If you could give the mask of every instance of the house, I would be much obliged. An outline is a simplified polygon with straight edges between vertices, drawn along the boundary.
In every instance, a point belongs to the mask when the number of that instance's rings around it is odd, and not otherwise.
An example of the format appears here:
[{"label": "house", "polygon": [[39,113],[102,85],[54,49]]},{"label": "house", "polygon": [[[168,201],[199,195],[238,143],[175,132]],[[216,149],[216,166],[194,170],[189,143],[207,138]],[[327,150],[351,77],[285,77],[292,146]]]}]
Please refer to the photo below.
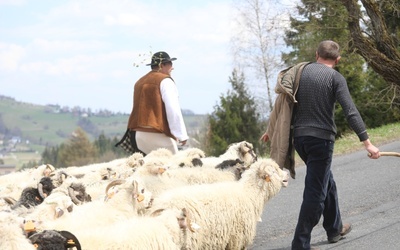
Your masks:
[{"label": "house", "polygon": [[0,165],[0,175],[5,175],[16,171],[16,166],[14,165]]}]

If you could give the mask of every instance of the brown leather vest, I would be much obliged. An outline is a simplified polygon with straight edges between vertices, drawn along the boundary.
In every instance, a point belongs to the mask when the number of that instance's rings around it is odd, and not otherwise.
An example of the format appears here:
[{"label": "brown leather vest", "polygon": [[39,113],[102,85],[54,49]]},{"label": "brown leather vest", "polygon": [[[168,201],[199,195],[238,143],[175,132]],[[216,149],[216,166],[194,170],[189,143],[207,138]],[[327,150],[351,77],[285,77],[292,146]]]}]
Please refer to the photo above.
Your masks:
[{"label": "brown leather vest", "polygon": [[162,80],[170,76],[159,72],[151,71],[137,81],[134,87],[134,102],[133,109],[129,118],[128,127],[131,130],[139,131],[163,133],[172,138],[177,139],[171,134],[167,118],[164,102],[162,100],[160,89],[160,85]]}]

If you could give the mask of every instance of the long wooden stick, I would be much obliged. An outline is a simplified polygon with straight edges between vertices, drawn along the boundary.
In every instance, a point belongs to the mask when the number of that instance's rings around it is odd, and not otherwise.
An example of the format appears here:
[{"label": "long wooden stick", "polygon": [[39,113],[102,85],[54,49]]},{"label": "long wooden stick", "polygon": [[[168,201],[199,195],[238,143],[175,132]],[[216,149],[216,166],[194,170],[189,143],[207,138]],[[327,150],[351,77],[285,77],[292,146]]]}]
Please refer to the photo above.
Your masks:
[{"label": "long wooden stick", "polygon": [[[380,152],[380,156],[395,156],[400,157],[400,153],[396,152]],[[370,152],[368,155],[369,156],[371,156]]]},{"label": "long wooden stick", "polygon": [[396,152],[380,152],[380,155],[383,156],[395,156],[400,157],[400,153]]}]

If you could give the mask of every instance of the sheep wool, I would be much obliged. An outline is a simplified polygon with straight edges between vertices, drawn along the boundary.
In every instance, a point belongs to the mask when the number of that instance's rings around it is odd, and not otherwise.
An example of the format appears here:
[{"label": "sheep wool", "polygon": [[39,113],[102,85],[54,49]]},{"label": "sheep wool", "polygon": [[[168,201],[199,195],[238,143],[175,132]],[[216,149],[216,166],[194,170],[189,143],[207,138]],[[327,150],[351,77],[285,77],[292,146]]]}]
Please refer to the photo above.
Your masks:
[{"label": "sheep wool", "polygon": [[250,165],[249,169],[245,171],[239,181],[231,181],[181,187],[165,191],[156,199],[154,199],[153,204],[149,212],[165,209],[181,209],[186,208],[191,217],[191,221],[199,225],[199,229],[194,233],[188,233],[188,249],[245,249],[252,243],[256,234],[256,225],[264,209],[265,204],[273,197],[278,194],[282,187],[287,186],[288,177],[288,173],[280,169],[278,165],[271,159],[261,159]]}]

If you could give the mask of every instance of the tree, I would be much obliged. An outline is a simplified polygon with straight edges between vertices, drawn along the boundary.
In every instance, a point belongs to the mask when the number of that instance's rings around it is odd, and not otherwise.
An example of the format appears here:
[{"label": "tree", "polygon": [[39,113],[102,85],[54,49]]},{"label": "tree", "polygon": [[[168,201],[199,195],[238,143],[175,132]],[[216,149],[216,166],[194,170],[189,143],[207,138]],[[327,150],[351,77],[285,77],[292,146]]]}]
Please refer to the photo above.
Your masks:
[{"label": "tree", "polygon": [[89,163],[93,163],[96,153],[95,148],[93,147],[84,131],[79,127],[72,133],[72,135],[64,146],[59,148],[58,155],[58,163],[60,168],[71,166],[82,166]]},{"label": "tree", "polygon": [[243,73],[239,75],[235,69],[229,79],[232,86],[232,91],[228,91],[227,96],[220,96],[220,106],[216,105],[212,114],[208,116],[209,125],[206,139],[205,152],[209,155],[218,156],[225,152],[225,151],[230,144],[244,140],[252,143],[256,151],[259,147],[259,138],[261,134],[261,131],[259,123],[259,116],[256,111],[257,107],[253,98],[249,95],[245,85]]},{"label": "tree", "polygon": [[234,57],[235,66],[244,72],[254,80],[252,91],[255,97],[260,100],[259,103],[267,103],[267,105],[259,105],[258,107],[262,113],[268,114],[272,110],[273,102],[273,88],[276,81],[275,77],[278,69],[282,67],[282,63],[280,57],[281,52],[284,48],[283,33],[283,28],[286,22],[282,19],[285,15],[281,5],[269,0],[246,0],[244,1],[237,1],[236,5],[238,13],[236,20],[235,33],[231,40]]},{"label": "tree", "polygon": [[347,21],[349,29],[351,33],[352,45],[361,56],[367,61],[369,65],[389,83],[398,85],[400,88],[400,53],[399,49],[400,35],[399,29],[400,19],[400,1],[396,0],[383,0],[379,1],[371,0],[361,0],[362,6],[366,12],[362,12],[358,0],[341,0],[348,12],[348,16]]}]

